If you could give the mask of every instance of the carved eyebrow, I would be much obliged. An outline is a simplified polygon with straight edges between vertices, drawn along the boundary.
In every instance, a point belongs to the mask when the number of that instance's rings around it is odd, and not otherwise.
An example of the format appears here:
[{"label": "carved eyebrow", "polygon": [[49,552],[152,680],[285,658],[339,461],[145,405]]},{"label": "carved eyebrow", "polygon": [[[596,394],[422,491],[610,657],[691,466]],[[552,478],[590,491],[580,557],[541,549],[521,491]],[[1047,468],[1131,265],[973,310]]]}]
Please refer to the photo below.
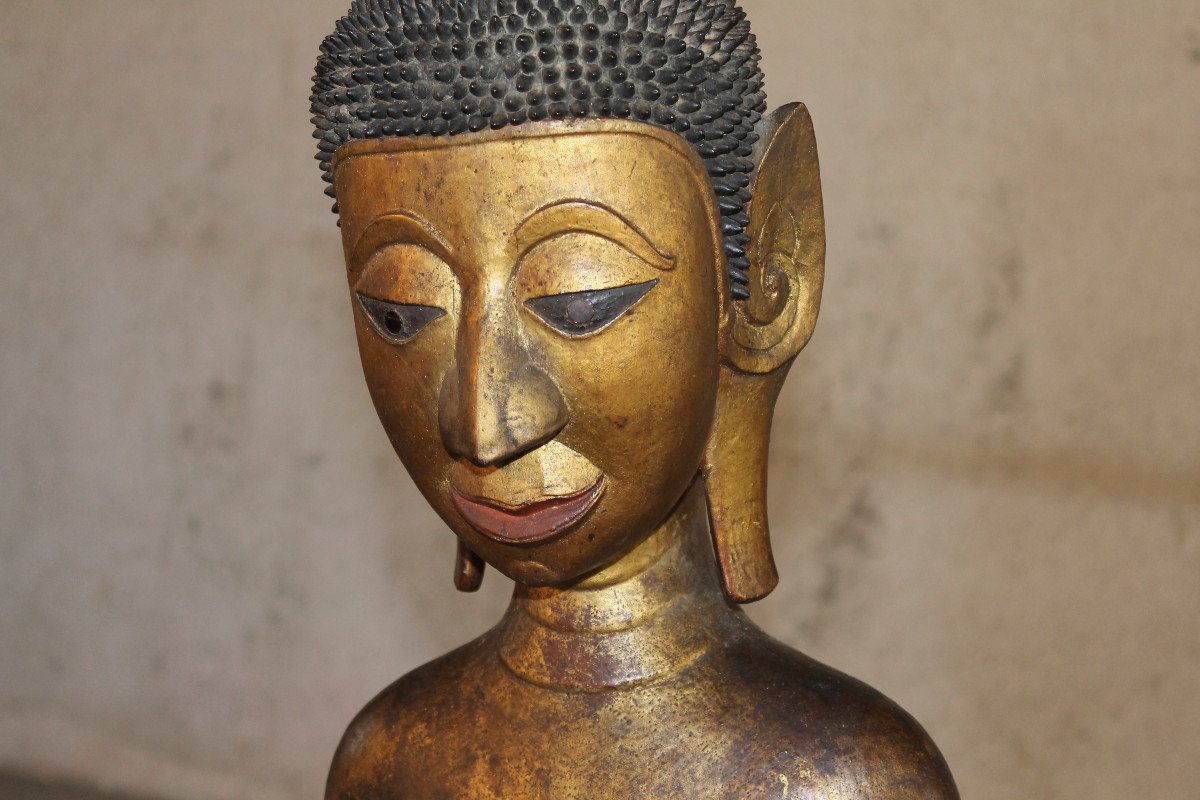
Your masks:
[{"label": "carved eyebrow", "polygon": [[661,270],[672,270],[675,265],[675,257],[662,251],[640,230],[611,208],[594,202],[575,200],[565,200],[541,208],[525,219],[514,232],[513,239],[519,260],[537,245],[546,240],[563,234],[576,232],[595,235],[609,240],[625,249],[651,266]]},{"label": "carved eyebrow", "polygon": [[366,226],[352,247],[349,262],[352,272],[361,269],[372,256],[383,247],[396,244],[409,244],[422,247],[448,263],[452,257],[452,249],[446,240],[431,224],[409,212],[393,211],[378,215]]}]

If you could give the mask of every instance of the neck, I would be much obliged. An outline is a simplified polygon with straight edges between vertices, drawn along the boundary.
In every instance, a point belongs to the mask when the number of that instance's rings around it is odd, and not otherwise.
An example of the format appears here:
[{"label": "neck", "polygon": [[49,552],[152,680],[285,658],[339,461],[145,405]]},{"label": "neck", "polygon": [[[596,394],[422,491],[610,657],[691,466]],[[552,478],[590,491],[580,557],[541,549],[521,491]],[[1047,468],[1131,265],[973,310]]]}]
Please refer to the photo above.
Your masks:
[{"label": "neck", "polygon": [[515,676],[545,688],[579,692],[598,692],[670,678],[699,661],[723,637],[722,622],[739,613],[728,604],[722,593],[709,535],[703,481],[697,481],[667,520],[659,529],[615,564],[568,588],[534,588],[518,585],[510,609],[499,629],[499,655]]}]

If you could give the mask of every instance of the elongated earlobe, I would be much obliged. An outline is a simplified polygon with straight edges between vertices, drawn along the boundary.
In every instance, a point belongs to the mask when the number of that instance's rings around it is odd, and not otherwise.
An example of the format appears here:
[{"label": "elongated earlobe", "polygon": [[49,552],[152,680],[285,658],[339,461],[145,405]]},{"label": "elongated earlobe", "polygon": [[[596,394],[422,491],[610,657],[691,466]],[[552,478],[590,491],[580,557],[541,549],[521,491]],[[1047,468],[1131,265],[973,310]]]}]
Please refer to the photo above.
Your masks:
[{"label": "elongated earlobe", "polygon": [[773,557],[768,526],[766,491],[771,415],[786,374],[786,368],[773,376],[758,376],[722,369],[720,395],[721,410],[710,438],[705,468],[710,525],[725,592],[730,601],[742,604],[754,602],[768,596],[778,584],[779,577]]},{"label": "elongated earlobe", "polygon": [[724,351],[717,415],[706,453],[705,468],[712,534],[727,597],[736,603],[750,603],[769,595],[779,581],[771,549],[766,504],[767,466],[773,410],[791,364],[812,337],[820,307],[825,265],[825,229],[819,166],[812,120],[802,103],[782,107],[764,121],[761,156],[753,182],[750,210],[749,299],[735,303]]},{"label": "elongated earlobe", "polygon": [[458,545],[454,578],[456,588],[460,591],[466,593],[476,592],[481,588],[487,563],[467,547],[463,542],[459,541]]}]

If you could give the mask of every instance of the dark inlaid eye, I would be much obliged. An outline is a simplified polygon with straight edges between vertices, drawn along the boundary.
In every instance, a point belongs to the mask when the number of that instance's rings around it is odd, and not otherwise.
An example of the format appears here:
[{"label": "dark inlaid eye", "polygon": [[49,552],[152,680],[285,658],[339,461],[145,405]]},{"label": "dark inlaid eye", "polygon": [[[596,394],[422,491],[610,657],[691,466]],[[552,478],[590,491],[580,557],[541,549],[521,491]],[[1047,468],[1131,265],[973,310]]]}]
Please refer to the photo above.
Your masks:
[{"label": "dark inlaid eye", "polygon": [[358,299],[364,311],[378,334],[387,340],[397,344],[402,344],[411,340],[431,323],[444,316],[446,312],[442,309],[428,306],[399,304],[373,299],[359,294]]},{"label": "dark inlaid eye", "polygon": [[552,328],[565,335],[573,337],[583,337],[603,330],[629,311],[658,285],[657,279],[645,283],[627,286],[556,295],[530,300],[525,303],[526,307]]}]

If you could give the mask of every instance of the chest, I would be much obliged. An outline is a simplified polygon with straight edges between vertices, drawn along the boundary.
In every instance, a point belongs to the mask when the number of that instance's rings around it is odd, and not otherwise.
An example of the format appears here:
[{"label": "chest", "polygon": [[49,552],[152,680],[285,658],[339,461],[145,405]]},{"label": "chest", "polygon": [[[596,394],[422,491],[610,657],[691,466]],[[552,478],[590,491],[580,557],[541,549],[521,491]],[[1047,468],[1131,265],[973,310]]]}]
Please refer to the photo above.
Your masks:
[{"label": "chest", "polygon": [[660,800],[667,798],[818,797],[801,791],[808,781],[787,747],[718,693],[661,689],[624,692],[614,696],[564,695],[554,697],[484,698],[471,707],[452,708],[411,742],[403,758],[409,783],[422,788],[414,797],[478,800],[561,800],[566,797],[593,800]]}]

